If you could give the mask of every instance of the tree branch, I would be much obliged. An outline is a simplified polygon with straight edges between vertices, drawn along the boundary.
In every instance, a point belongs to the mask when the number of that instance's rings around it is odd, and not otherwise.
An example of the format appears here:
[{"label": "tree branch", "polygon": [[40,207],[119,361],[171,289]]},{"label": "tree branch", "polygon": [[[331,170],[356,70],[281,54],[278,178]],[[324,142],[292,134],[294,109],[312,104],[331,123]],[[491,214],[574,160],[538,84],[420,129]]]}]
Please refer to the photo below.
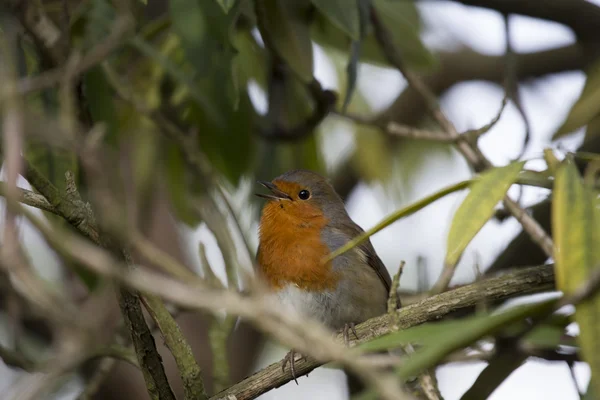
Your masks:
[{"label": "tree branch", "polygon": [[[426,299],[398,310],[395,315],[386,315],[369,320],[356,327],[360,340],[351,340],[351,344],[356,345],[397,330],[405,329],[428,322],[432,322],[459,312],[471,310],[483,302],[493,302],[502,301],[513,297],[545,291],[553,290],[554,284],[553,265],[545,265],[536,267],[531,267],[464,286]],[[290,382],[292,378],[288,372],[283,372],[281,368],[281,361],[270,365],[224,391],[212,396],[210,400],[225,400],[232,398],[239,400],[251,400],[266,392]],[[307,359],[296,362],[296,369],[297,375],[304,375],[321,365],[313,360]],[[339,334],[337,340],[343,342],[343,335]]]},{"label": "tree branch", "polygon": [[[469,81],[486,81],[500,84],[504,81],[506,67],[502,56],[490,56],[466,49],[461,51],[451,52],[441,52],[437,54],[439,65],[435,72],[421,77],[429,89],[438,96],[442,95],[456,84]],[[548,50],[526,53],[514,53],[515,79],[521,81],[548,75],[584,69],[588,63],[581,45],[569,45]],[[385,126],[391,122],[413,126],[421,122],[427,111],[426,103],[413,87],[406,87],[388,108],[375,117],[361,118],[380,126]],[[360,179],[359,172],[354,169],[349,159],[338,168],[339,173],[335,174],[332,183],[342,198],[346,199]]]},{"label": "tree branch", "polygon": [[535,18],[556,22],[567,26],[575,33],[580,41],[597,43],[600,43],[597,32],[600,25],[600,7],[588,1],[556,0],[545,0],[543,1],[533,0],[453,0],[466,5],[481,7],[495,10],[504,14],[518,14]]}]

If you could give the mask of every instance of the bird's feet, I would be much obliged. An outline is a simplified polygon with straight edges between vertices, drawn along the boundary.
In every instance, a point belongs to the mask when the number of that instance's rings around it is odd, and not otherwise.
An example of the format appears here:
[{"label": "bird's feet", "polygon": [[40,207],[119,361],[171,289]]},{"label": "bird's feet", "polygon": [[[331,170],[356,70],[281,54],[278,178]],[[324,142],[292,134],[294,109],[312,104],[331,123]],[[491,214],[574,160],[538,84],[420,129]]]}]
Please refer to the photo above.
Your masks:
[{"label": "bird's feet", "polygon": [[346,323],[343,329],[343,335],[345,344],[348,348],[349,344],[349,332],[351,331],[357,340],[359,339],[355,329],[355,323]]},{"label": "bird's feet", "polygon": [[[286,365],[289,363],[290,364],[290,368],[291,374],[296,384],[298,384],[297,379],[295,367],[295,362],[306,358],[302,355],[298,353],[294,350],[292,349],[287,353],[282,362],[282,372],[285,372]],[[298,354],[299,356],[300,357],[296,360],[295,356]]]}]

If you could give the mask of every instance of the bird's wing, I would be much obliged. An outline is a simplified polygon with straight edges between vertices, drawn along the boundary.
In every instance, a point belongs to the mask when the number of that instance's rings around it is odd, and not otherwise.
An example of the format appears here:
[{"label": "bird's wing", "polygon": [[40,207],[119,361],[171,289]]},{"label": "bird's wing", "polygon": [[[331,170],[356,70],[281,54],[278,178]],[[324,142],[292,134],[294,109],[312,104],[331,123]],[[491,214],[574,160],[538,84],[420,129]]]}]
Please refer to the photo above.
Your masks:
[{"label": "bird's wing", "polygon": [[[367,262],[371,268],[373,268],[381,280],[385,287],[387,292],[389,293],[391,286],[391,277],[387,269],[377,254],[370,240],[368,239],[357,247],[365,254]],[[347,226],[352,233],[351,239],[365,232],[362,228],[352,221],[349,222],[351,223]]]},{"label": "bird's wing", "polygon": [[366,254],[367,261],[370,267],[373,268],[378,275],[385,287],[387,292],[389,293],[391,286],[391,277],[387,269],[380,258],[376,253],[370,241],[368,240],[358,247]]}]

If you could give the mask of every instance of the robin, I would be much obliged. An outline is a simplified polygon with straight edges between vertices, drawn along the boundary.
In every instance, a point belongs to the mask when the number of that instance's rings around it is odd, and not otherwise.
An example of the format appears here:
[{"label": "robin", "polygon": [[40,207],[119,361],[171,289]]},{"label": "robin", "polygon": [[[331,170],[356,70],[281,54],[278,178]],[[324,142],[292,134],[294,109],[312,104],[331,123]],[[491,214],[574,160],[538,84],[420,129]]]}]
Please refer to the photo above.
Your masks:
[{"label": "robin", "polygon": [[[262,211],[259,230],[259,245],[257,255],[257,273],[275,293],[282,304],[301,315],[315,319],[334,331],[342,330],[347,344],[350,330],[356,336],[354,325],[386,312],[391,280],[389,273],[368,240],[358,246],[326,263],[322,262],[326,256],[363,232],[362,228],[352,221],[347,212],[343,201],[326,179],[318,174],[307,170],[292,170],[268,182],[258,181],[272,193],[256,195],[268,200]],[[295,380],[294,350],[290,350],[283,362],[282,369],[289,363],[292,375]]]}]

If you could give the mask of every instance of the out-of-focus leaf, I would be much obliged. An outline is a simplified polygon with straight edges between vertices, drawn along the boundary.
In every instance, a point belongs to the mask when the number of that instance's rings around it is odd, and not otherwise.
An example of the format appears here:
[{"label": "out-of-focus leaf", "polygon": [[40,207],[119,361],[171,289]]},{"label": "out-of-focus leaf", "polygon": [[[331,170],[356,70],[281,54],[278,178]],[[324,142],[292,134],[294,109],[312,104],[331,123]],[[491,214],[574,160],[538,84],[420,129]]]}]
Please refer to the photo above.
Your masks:
[{"label": "out-of-focus leaf", "polygon": [[354,165],[360,176],[368,182],[379,181],[383,181],[390,177],[393,166],[393,158],[388,140],[378,129],[364,125],[360,125],[355,127],[355,150],[352,159]]},{"label": "out-of-focus leaf", "polygon": [[[380,12],[380,16],[385,25],[394,34],[394,42],[401,53],[406,64],[411,68],[423,70],[433,68],[436,64],[436,60],[433,54],[422,43],[419,36],[421,23],[418,11],[414,2],[400,1],[378,0],[375,4]],[[311,28],[311,36],[319,45],[347,54],[352,40],[341,30],[319,12],[314,19]],[[383,54],[379,45],[373,34],[372,29],[368,29],[367,34],[362,42],[359,61],[385,66],[389,66],[389,62]]]},{"label": "out-of-focus leaf", "polygon": [[290,75],[285,81],[284,96],[284,103],[282,108],[283,120],[288,128],[296,126],[306,120],[313,113],[312,98],[301,81]]},{"label": "out-of-focus leaf", "polygon": [[399,51],[402,58],[406,63],[414,65],[421,68],[430,67],[434,62],[434,58],[432,54],[425,46],[421,40],[419,34],[419,30],[418,17],[415,17],[415,10],[414,5],[410,2],[386,0],[372,0],[374,6],[377,11],[382,23],[391,35],[394,43]]},{"label": "out-of-focus leaf", "polygon": [[[591,273],[600,266],[600,210],[596,205],[596,195],[590,187],[584,184],[574,163],[569,158],[558,167],[555,176],[555,183],[553,196],[552,219],[552,229],[554,237],[554,253],[557,288],[567,295],[571,294],[587,282]],[[600,296],[596,293],[590,298],[576,305],[575,320],[578,324],[580,329],[579,340],[582,358],[589,364],[592,372],[592,383],[596,392],[600,392],[600,316]]]},{"label": "out-of-focus leaf", "polygon": [[[247,93],[241,93],[239,108],[235,110],[228,108],[222,109],[226,124],[222,126],[216,125],[204,114],[202,109],[197,107],[191,107],[187,120],[193,124],[198,130],[198,136],[200,149],[213,165],[232,183],[237,184],[242,175],[247,171],[253,158],[255,142],[253,137],[256,126],[256,114]],[[214,82],[214,91],[218,88],[219,82]]]},{"label": "out-of-focus leaf", "polygon": [[[235,83],[232,62],[236,51],[232,44],[230,35],[232,25],[237,17],[237,13],[224,14],[219,5],[214,1],[180,0],[169,1],[174,30],[180,38],[187,58],[194,68],[194,84],[203,92],[210,91],[215,82],[219,82],[219,90],[211,93],[210,103],[216,103],[219,111],[228,106],[235,108],[239,100],[238,93]],[[201,105],[206,108],[207,106],[204,101]]]},{"label": "out-of-focus leaf", "polygon": [[167,187],[171,202],[174,212],[178,219],[191,227],[197,226],[201,222],[198,214],[194,212],[190,202],[190,192],[194,192],[194,187],[189,187],[190,180],[183,155],[178,147],[172,143],[165,143],[164,170]]},{"label": "out-of-focus leaf", "polygon": [[[417,345],[422,348],[431,344],[446,332],[463,329],[465,320],[449,320],[445,321],[427,323],[381,336],[368,342],[360,344],[358,347],[362,350],[370,352],[393,349],[409,344]],[[485,318],[482,316],[472,317],[475,318]]]},{"label": "out-of-focus leaf", "polygon": [[175,79],[198,104],[202,106],[209,117],[218,123],[224,124],[224,117],[220,115],[217,108],[213,103],[212,99],[207,94],[202,92],[185,71],[174,63],[167,57],[158,50],[138,36],[130,40],[130,44],[140,52],[156,61],[159,65],[163,67],[167,73]]},{"label": "out-of-focus leaf", "polygon": [[537,327],[524,338],[525,344],[533,346],[537,348],[555,348],[559,346],[575,346],[577,345],[573,337],[566,335],[563,327],[555,326],[545,324]]},{"label": "out-of-focus leaf", "polygon": [[600,114],[598,114],[590,120],[586,127],[584,141],[585,142],[591,139],[592,137],[600,135]]},{"label": "out-of-focus leaf", "polygon": [[234,45],[239,52],[234,59],[234,72],[238,74],[238,78],[241,85],[246,85],[250,80],[254,80],[262,89],[266,88],[267,68],[266,63],[267,55],[263,47],[258,44],[249,30],[237,30],[233,40]]},{"label": "out-of-focus leaf", "polygon": [[462,328],[440,331],[437,340],[432,340],[430,345],[424,347],[410,356],[407,360],[398,367],[398,373],[404,379],[417,375],[422,371],[434,366],[454,351],[470,345],[486,336],[491,335],[504,328],[509,324],[530,316],[549,311],[554,304],[554,300],[520,306],[495,314],[484,317],[478,316],[463,320]]},{"label": "out-of-focus leaf", "polygon": [[101,122],[105,124],[106,130],[106,142],[112,145],[117,145],[119,128],[116,110],[115,107],[113,94],[106,78],[104,72],[99,65],[90,69],[83,77],[84,91],[88,105],[89,110],[94,122]]},{"label": "out-of-focus leaf", "polygon": [[492,169],[483,173],[476,183],[472,185],[470,191],[456,212],[453,219],[448,237],[445,264],[453,266],[457,263],[466,247],[477,233],[493,215],[495,206],[501,201],[510,187],[514,183],[523,167],[525,162],[515,162],[503,167]]},{"label": "out-of-focus leaf", "polygon": [[350,102],[355,89],[358,72],[359,61],[362,43],[367,33],[367,29],[369,21],[369,16],[371,4],[371,0],[358,0],[357,3],[359,15],[359,37],[353,40],[351,45],[350,54],[346,68],[347,80],[347,86],[342,107],[342,112],[345,112]]},{"label": "out-of-focus leaf", "polygon": [[87,20],[85,27],[85,32],[83,40],[83,44],[86,49],[90,49],[96,44],[107,36],[110,32],[111,24],[115,17],[115,11],[114,9],[108,0],[92,0],[89,9],[86,14]]},{"label": "out-of-focus leaf", "polygon": [[334,24],[348,35],[352,39],[356,41],[360,40],[360,26],[359,17],[358,2],[351,0],[311,0],[314,5]]},{"label": "out-of-focus leaf", "polygon": [[310,82],[313,78],[313,53],[308,22],[310,4],[309,0],[255,0],[259,2],[257,6],[259,21],[259,28],[264,40],[281,57],[303,82]]},{"label": "out-of-focus leaf", "polygon": [[122,131],[127,132],[133,144],[131,152],[134,185],[137,192],[140,203],[152,197],[148,191],[153,190],[158,165],[160,148],[159,136],[153,123],[130,104],[126,104],[121,106],[119,110],[120,118],[120,127]]},{"label": "out-of-focus leaf", "polygon": [[587,124],[595,118],[600,116],[600,63],[596,63],[591,67],[587,73],[587,80],[580,96],[571,109],[565,120],[552,138],[554,140],[564,136]]},{"label": "out-of-focus leaf", "polygon": [[461,400],[474,400],[487,399],[503,381],[507,378],[517,369],[518,369],[527,358],[522,352],[500,349],[498,349],[495,355],[483,371],[479,375],[471,387],[462,395]]},{"label": "out-of-focus leaf", "polygon": [[236,3],[236,0],[216,0],[217,2],[221,7],[225,13],[228,13]]}]

